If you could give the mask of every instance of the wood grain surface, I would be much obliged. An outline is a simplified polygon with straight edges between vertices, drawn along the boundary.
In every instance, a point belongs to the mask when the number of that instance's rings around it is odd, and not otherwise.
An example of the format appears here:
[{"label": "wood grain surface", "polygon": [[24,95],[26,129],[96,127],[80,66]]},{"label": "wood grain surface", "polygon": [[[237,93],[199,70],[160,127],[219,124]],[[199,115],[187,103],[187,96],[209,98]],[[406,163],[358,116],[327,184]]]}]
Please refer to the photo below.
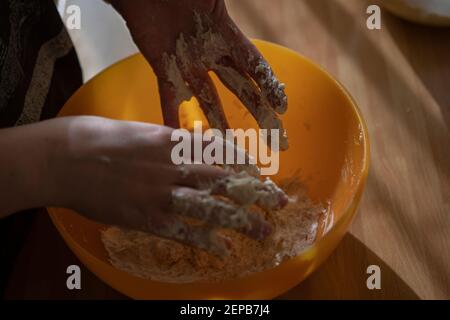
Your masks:
[{"label": "wood grain surface", "polygon": [[[250,36],[275,42],[291,48],[319,63],[341,81],[357,101],[368,124],[371,139],[372,157],[370,176],[359,212],[349,232],[332,256],[308,279],[281,297],[285,299],[349,298],[370,299],[450,299],[450,30],[419,26],[399,19],[383,11],[382,16],[382,29],[370,31],[366,27],[366,8],[370,3],[360,0],[229,0],[229,9],[239,26]],[[51,225],[45,214],[40,214],[35,223],[27,245],[17,261],[15,271],[10,280],[6,298],[124,298],[83,268],[83,290],[74,292],[65,289],[65,268],[72,263],[78,263]],[[382,274],[382,290],[368,290],[366,286],[366,268],[371,264],[380,265]]]}]

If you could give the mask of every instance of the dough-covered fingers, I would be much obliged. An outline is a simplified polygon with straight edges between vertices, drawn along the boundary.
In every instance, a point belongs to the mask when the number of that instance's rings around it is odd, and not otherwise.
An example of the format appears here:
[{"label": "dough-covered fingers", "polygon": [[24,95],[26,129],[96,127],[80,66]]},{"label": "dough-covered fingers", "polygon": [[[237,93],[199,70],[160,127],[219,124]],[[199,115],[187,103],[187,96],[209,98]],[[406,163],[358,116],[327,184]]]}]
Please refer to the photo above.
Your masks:
[{"label": "dough-covered fingers", "polygon": [[179,102],[177,98],[176,99],[177,93],[177,88],[170,82],[166,81],[159,77],[158,81],[159,85],[159,89],[160,99],[162,110],[164,124],[167,126],[175,129],[180,127],[179,114]]},{"label": "dough-covered fingers", "polygon": [[216,181],[211,187],[211,193],[223,196],[230,199],[240,206],[256,205],[265,210],[277,210],[282,208],[288,203],[288,197],[281,188],[278,187],[271,179],[267,178],[263,181],[244,172],[239,173],[230,175]]},{"label": "dough-covered fingers", "polygon": [[160,215],[151,215],[147,220],[146,230],[145,231],[160,237],[173,240],[195,247],[214,253],[220,256],[226,255],[231,247],[228,239],[220,235],[213,229],[209,227],[188,224],[174,214],[162,214]]},{"label": "dough-covered fingers", "polygon": [[222,147],[222,158],[224,159],[223,163],[216,163],[214,162],[206,164],[222,165],[225,170],[233,172],[239,172],[244,171],[251,175],[255,177],[260,177],[260,170],[256,164],[255,158],[249,155],[247,151],[239,146],[234,139],[230,140],[226,139],[223,139],[219,136],[211,137],[211,141],[205,142],[204,147],[209,147],[211,143]]},{"label": "dough-covered fingers", "polygon": [[245,206],[254,204],[265,210],[279,210],[287,204],[288,198],[284,191],[280,188],[268,177],[263,181],[244,170],[237,172],[232,169],[223,169],[216,166],[212,166],[203,164],[195,164],[193,165],[182,165],[177,167],[178,173],[178,177],[175,182],[179,186],[208,191],[215,195],[219,195],[228,198],[240,206]]},{"label": "dough-covered fingers", "polygon": [[268,101],[271,106],[277,113],[282,114],[286,112],[287,108],[287,97],[285,93],[285,85],[277,79],[270,65],[255,46],[251,42],[239,29],[232,27],[233,32],[226,33],[232,36],[233,42],[238,44],[233,52],[236,64],[252,77],[258,85],[264,98]]},{"label": "dough-covered fingers", "polygon": [[209,192],[204,192],[186,188],[175,188],[172,193],[172,200],[171,209],[178,214],[201,220],[212,226],[233,229],[255,239],[260,240],[264,239],[271,233],[272,229],[269,223],[265,221],[263,217],[257,213],[251,211],[244,207],[239,207],[210,195]]},{"label": "dough-covered fingers", "polygon": [[203,189],[214,184],[218,180],[220,181],[230,175],[231,173],[218,167],[204,164],[193,164],[191,165],[183,165],[177,166],[179,176],[176,182],[177,185],[186,187]]},{"label": "dough-covered fingers", "polygon": [[225,116],[221,102],[215,87],[206,71],[202,72],[199,72],[195,74],[189,73],[185,75],[187,82],[192,89],[206,118],[212,128],[219,129],[223,134],[229,127],[227,120]]},{"label": "dough-covered fingers", "polygon": [[261,93],[251,79],[237,71],[237,67],[229,66],[217,65],[214,70],[221,80],[240,100],[244,104],[255,119],[260,127],[260,128],[268,130],[268,142],[271,143],[271,129],[275,129],[279,130],[279,146],[281,150],[286,150],[288,147],[288,139],[282,123],[275,111],[268,105],[266,101],[262,98]]},{"label": "dough-covered fingers", "polygon": [[158,79],[159,92],[164,122],[165,125],[174,128],[179,128],[180,125],[179,120],[179,107],[182,102],[190,100],[192,98],[193,94],[183,77],[178,67],[176,57],[172,55],[164,54],[160,60],[152,64]]},{"label": "dough-covered fingers", "polygon": [[[220,166],[226,169],[230,168],[235,171],[245,171],[251,175],[259,178],[260,171],[256,164],[256,160],[247,153],[244,149],[239,147],[232,139],[228,140],[221,137],[221,134],[217,135],[201,134],[195,133],[186,138],[190,138],[192,152],[182,152],[182,148],[174,148],[170,153],[171,157],[175,155],[180,158],[179,162],[177,161],[176,165],[196,163],[197,164],[201,162],[207,165],[213,165]],[[199,167],[181,166],[178,170],[182,173],[187,174],[190,170],[194,170]],[[173,142],[172,146],[176,146],[180,138],[185,138],[189,133],[178,135],[173,136]],[[200,153],[195,151],[200,143],[201,147]]]}]

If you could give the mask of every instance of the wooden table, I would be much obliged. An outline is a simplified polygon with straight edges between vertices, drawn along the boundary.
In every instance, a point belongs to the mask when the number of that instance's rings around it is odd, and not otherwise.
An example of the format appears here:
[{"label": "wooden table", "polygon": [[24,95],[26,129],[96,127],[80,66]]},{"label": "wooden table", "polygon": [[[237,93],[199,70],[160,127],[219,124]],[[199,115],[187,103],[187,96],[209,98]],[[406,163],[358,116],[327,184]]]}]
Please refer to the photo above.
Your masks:
[{"label": "wooden table", "polygon": [[[382,29],[371,31],[366,28],[366,10],[369,2],[358,0],[228,0],[230,13],[249,36],[276,42],[291,48],[318,62],[344,84],[357,101],[367,121],[371,137],[372,161],[370,176],[358,216],[339,247],[323,266],[304,282],[281,297],[287,299],[346,298],[377,299],[450,298],[450,29],[438,29],[419,26],[400,20],[386,12],[382,12]],[[107,286],[83,268],[83,291],[68,291],[65,287],[65,269],[70,263],[80,264],[67,248],[45,215],[41,214],[35,224],[26,247],[18,259],[6,296],[10,298],[124,298]],[[368,290],[366,286],[366,267],[373,264],[380,265],[382,274],[382,290]]]}]

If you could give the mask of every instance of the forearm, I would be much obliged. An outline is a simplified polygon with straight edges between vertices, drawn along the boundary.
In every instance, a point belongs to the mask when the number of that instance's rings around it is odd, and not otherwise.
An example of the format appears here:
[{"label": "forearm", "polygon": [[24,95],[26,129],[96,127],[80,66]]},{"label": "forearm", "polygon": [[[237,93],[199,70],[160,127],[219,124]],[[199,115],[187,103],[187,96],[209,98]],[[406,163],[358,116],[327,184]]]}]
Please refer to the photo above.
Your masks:
[{"label": "forearm", "polygon": [[26,209],[51,205],[56,201],[54,198],[54,184],[52,172],[52,165],[53,153],[58,146],[58,140],[61,136],[62,128],[64,124],[60,121],[53,120],[26,126],[4,129],[0,130],[0,219],[15,212]]}]

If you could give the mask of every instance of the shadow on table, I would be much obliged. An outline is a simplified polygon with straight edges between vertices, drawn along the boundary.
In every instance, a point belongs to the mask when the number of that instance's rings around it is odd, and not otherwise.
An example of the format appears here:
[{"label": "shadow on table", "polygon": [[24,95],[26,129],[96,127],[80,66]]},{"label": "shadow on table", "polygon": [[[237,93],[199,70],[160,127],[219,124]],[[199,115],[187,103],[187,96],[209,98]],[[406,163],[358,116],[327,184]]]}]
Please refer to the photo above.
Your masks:
[{"label": "shadow on table", "polygon": [[[431,136],[430,142],[432,143],[433,157],[434,161],[438,164],[441,174],[440,178],[443,190],[450,192],[450,148],[442,147],[450,145],[450,28],[440,28],[423,26],[400,20],[398,21],[387,21],[387,27],[401,52],[421,82],[424,88],[434,101],[435,111],[433,114],[424,114],[429,119],[427,129],[428,135]],[[439,117],[437,122],[433,117]]]},{"label": "shadow on table", "polygon": [[[338,247],[335,251],[321,267],[308,278],[296,287],[285,294],[279,297],[279,299],[382,299],[388,300],[395,299],[419,299],[412,289],[383,261],[360,241],[348,232]],[[368,290],[366,283],[369,276],[366,272],[368,266],[375,265],[380,266],[381,272],[381,290]]]},{"label": "shadow on table", "polygon": [[[52,300],[105,299],[127,299],[122,295],[114,290],[100,280],[83,265],[79,261],[67,246],[53,225],[48,215],[43,209],[34,216],[28,218],[33,219],[32,226],[25,243],[19,255],[14,263],[14,268],[5,291],[3,299],[39,299]],[[68,290],[66,286],[66,281],[68,276],[66,272],[67,267],[72,264],[80,266],[82,277],[82,290]]]},{"label": "shadow on table", "polygon": [[[324,0],[305,1],[305,3],[327,32],[336,39],[337,43],[369,80],[372,87],[385,102],[378,107],[384,107],[383,111],[398,120],[398,126],[402,126],[419,143],[428,145],[422,147],[427,150],[431,140],[431,152],[426,155],[437,169],[439,173],[443,190],[448,190],[450,178],[450,149],[442,146],[449,144],[449,130],[442,123],[438,112],[428,105],[429,101],[417,101],[418,95],[390,59],[386,57],[377,44],[369,38],[365,26],[355,20],[339,1],[325,1],[328,9],[324,11]],[[449,114],[450,104],[450,96],[448,88],[450,75],[442,75],[442,83],[436,83],[436,72],[440,72],[443,65],[449,63],[448,57],[450,44],[444,43],[445,39],[449,38],[450,30],[417,26],[385,13],[383,17],[383,32],[389,32],[404,55],[433,97],[442,114]],[[421,233],[413,222],[409,220],[404,212],[396,194],[383,193],[388,187],[373,168],[369,178],[368,187],[378,185],[378,188],[371,187],[370,192],[378,192],[376,195],[385,210],[379,213],[385,218],[394,219],[399,230],[410,230],[405,233],[409,242],[415,244],[411,247],[417,257],[425,256],[426,260],[420,260],[431,270],[438,270],[438,274],[443,275],[449,274],[442,260],[441,254],[425,241],[414,236]],[[423,133],[416,128],[413,121],[408,121],[408,103],[410,103],[412,115],[426,117],[427,133],[431,139],[424,139]],[[389,100],[389,96],[384,93],[390,90],[389,83],[394,83],[397,91],[401,93],[402,102]],[[443,292],[448,292],[448,284],[444,281],[437,284]],[[420,226],[430,224],[428,217],[425,213],[421,218]],[[332,14],[341,18],[338,25],[331,23]]]},{"label": "shadow on table", "polygon": [[444,118],[448,130],[450,127],[450,36],[450,27],[445,28],[431,27],[416,24],[398,19],[394,21],[390,20],[386,21],[387,27],[396,43],[411,67],[412,67],[424,86],[434,99]]}]

